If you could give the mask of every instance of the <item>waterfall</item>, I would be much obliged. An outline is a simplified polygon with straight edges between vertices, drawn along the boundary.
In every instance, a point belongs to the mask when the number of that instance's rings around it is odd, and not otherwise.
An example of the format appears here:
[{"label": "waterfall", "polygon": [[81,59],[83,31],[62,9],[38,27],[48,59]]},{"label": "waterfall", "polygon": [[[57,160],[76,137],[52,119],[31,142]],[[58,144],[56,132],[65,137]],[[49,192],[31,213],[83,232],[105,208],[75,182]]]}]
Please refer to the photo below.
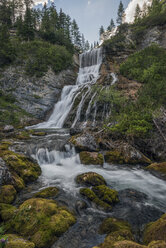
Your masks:
[{"label": "waterfall", "polygon": [[87,97],[90,90],[90,85],[93,85],[99,78],[99,73],[103,58],[102,53],[103,55],[102,48],[96,48],[98,49],[94,49],[91,51],[87,52],[80,55],[80,67],[78,75],[76,82],[76,85],[70,86],[65,86],[62,91],[62,93],[60,99],[55,105],[53,112],[48,121],[39,124],[32,127],[30,128],[61,128],[63,127],[68,116],[78,95],[82,93],[82,90],[86,90],[78,107],[76,112],[76,116],[74,122],[72,126],[74,127],[78,120],[79,120],[83,104],[86,97]]}]

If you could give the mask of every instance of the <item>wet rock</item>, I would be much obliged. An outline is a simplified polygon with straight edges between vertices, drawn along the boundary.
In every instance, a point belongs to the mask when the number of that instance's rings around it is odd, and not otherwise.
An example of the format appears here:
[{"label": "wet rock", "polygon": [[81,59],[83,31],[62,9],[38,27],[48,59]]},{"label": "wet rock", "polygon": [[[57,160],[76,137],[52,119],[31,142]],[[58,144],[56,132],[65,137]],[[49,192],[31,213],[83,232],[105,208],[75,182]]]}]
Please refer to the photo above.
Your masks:
[{"label": "wet rock", "polygon": [[164,163],[154,163],[150,165],[147,167],[145,168],[148,170],[158,172],[160,173],[164,176],[166,176],[166,162],[162,162]]},{"label": "wet rock", "polygon": [[122,143],[124,144],[119,145],[119,147],[108,152],[106,152],[105,157],[105,161],[108,163],[128,164],[151,164],[150,158],[149,160],[143,153],[142,153],[130,145],[126,143]]},{"label": "wet rock", "polygon": [[91,134],[87,132],[87,133],[82,134],[81,136],[79,135],[73,136],[70,140],[70,141],[75,147],[78,151],[88,151],[93,152],[93,151],[95,152],[99,150],[99,147],[95,139]]},{"label": "wet rock", "polygon": [[3,131],[7,133],[9,132],[13,132],[14,131],[14,127],[11,125],[7,125],[5,126]]},{"label": "wet rock", "polygon": [[0,155],[5,162],[10,171],[14,172],[15,173],[25,181],[25,183],[31,182],[36,180],[40,175],[41,173],[41,169],[39,165],[31,159],[27,157],[24,155],[15,153],[15,152],[8,150],[8,146],[7,144],[3,144],[1,145],[0,146]]},{"label": "wet rock", "polygon": [[60,190],[55,187],[50,187],[45,189],[44,189],[34,195],[34,197],[45,198],[49,198],[56,197],[59,192],[59,191]]},{"label": "wet rock", "polygon": [[119,201],[118,196],[118,195],[117,191],[111,189],[104,185],[102,185],[100,186],[92,187],[92,189],[86,188],[84,188],[80,189],[80,194],[85,197],[93,203],[98,207],[103,210],[108,211],[110,211],[111,210],[113,205]]},{"label": "wet rock", "polygon": [[59,207],[56,201],[39,198],[33,198],[24,202],[18,209],[13,217],[7,225],[8,229],[7,231],[14,232],[18,233],[18,234],[27,238],[34,243],[36,247],[44,248],[45,247],[50,247],[62,234],[68,230],[70,226],[76,222],[75,216],[71,213],[64,207]]},{"label": "wet rock", "polygon": [[16,196],[16,192],[15,188],[11,185],[4,185],[6,186],[2,186],[0,190],[0,203],[4,203],[9,204],[13,202],[14,201]]},{"label": "wet rock", "polygon": [[137,238],[140,239],[140,231],[144,225],[152,221],[156,221],[163,213],[163,212],[154,206],[150,204],[147,204],[149,197],[145,194],[136,190],[132,189],[126,189],[118,192],[119,199],[119,203],[117,203],[115,207],[112,209],[113,215],[116,218],[120,218],[126,221],[132,226],[132,230],[138,235]]},{"label": "wet rock", "polygon": [[102,154],[94,152],[88,152],[84,151],[80,153],[80,159],[82,164],[87,165],[103,165],[104,163],[104,158]]},{"label": "wet rock", "polygon": [[0,186],[4,184],[13,184],[12,176],[10,172],[2,158],[0,158]]},{"label": "wet rock", "polygon": [[104,178],[100,175],[94,172],[87,172],[89,173],[85,173],[77,176],[76,181],[78,184],[86,186],[93,186],[106,185],[106,182]]},{"label": "wet rock", "polygon": [[166,214],[163,214],[161,218],[154,222],[149,223],[146,227],[144,233],[144,241],[147,245],[148,244],[153,241],[156,241],[161,240],[166,241]]},{"label": "wet rock", "polygon": [[25,239],[24,238],[14,234],[6,234],[4,237],[4,238],[7,237],[7,241],[5,247],[6,248],[35,248],[35,244]]}]

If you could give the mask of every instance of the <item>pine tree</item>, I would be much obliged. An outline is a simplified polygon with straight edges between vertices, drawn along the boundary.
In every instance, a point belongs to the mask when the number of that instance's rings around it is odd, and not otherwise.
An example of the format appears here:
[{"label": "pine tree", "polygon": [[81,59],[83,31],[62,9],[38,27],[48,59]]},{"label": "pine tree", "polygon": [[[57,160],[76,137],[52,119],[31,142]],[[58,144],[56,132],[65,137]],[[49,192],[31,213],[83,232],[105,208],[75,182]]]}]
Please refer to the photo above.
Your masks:
[{"label": "pine tree", "polygon": [[148,11],[148,7],[146,3],[146,1],[143,5],[142,12],[142,17],[145,17],[146,16]]},{"label": "pine tree", "polygon": [[85,51],[89,51],[90,49],[90,45],[88,39],[85,44]]},{"label": "pine tree", "polygon": [[81,40],[81,46],[83,51],[85,51],[85,38],[83,34],[82,33]]},{"label": "pine tree", "polygon": [[121,25],[123,20],[124,14],[125,13],[124,8],[122,1],[121,0],[119,5],[118,12],[118,16],[116,22],[117,20],[117,24]]},{"label": "pine tree", "polygon": [[101,26],[99,32],[100,37],[105,31],[103,26]]},{"label": "pine tree", "polygon": [[79,30],[79,28],[77,24],[75,19],[74,19],[71,25],[71,29],[72,39],[74,45],[81,48],[81,36]]},{"label": "pine tree", "polygon": [[138,3],[135,10],[135,14],[134,18],[135,22],[139,21],[141,17],[141,10],[139,5]]},{"label": "pine tree", "polygon": [[108,31],[112,31],[113,28],[115,28],[115,24],[113,19],[111,19],[110,24],[107,29]]},{"label": "pine tree", "polygon": [[50,29],[50,13],[49,9],[48,9],[46,4],[45,3],[42,10],[42,14],[41,29],[43,31],[47,31],[47,33]]}]

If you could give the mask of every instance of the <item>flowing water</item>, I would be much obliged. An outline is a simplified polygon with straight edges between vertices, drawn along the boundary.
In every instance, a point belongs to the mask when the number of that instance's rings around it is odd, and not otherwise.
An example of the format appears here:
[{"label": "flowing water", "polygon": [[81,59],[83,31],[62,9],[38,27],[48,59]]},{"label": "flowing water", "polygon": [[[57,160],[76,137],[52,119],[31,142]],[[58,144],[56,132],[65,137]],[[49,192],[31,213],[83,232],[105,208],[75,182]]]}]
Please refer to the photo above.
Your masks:
[{"label": "flowing water", "polygon": [[[91,95],[85,114],[85,124],[91,114],[93,125],[95,124],[97,109],[97,105],[95,99],[96,93],[91,92],[91,86],[96,82],[99,77],[99,73],[102,61],[102,49],[96,49],[80,56],[80,68],[77,80],[76,85],[72,86],[65,86],[62,92],[59,102],[55,104],[54,110],[48,121],[34,126],[37,129],[46,129],[47,135],[43,137],[32,138],[32,142],[28,143],[29,154],[38,161],[42,170],[42,175],[32,189],[31,194],[49,186],[55,186],[60,189],[60,193],[57,197],[56,200],[74,210],[77,216],[77,223],[72,227],[54,244],[52,248],[90,248],[104,241],[104,236],[98,234],[98,228],[104,218],[111,216],[124,219],[131,224],[136,236],[137,241],[141,239],[141,232],[143,225],[151,221],[157,220],[166,209],[166,202],[165,198],[166,186],[166,182],[160,178],[155,176],[140,166],[110,165],[104,163],[104,167],[91,165],[87,167],[80,163],[79,155],[71,145],[67,142],[70,136],[68,130],[62,129],[76,99],[79,95],[81,99],[78,105],[74,121],[72,127],[80,120],[82,107],[86,99]],[[109,187],[116,189],[119,193],[120,202],[116,205],[110,213],[104,213],[88,202],[87,202],[80,196],[79,191],[80,187],[76,184],[75,179],[77,175],[90,171],[97,172],[105,178]],[[104,105],[103,116],[108,113],[107,106]],[[113,79],[112,86],[117,80],[116,75],[112,74]],[[94,111],[92,114],[92,108]]]}]

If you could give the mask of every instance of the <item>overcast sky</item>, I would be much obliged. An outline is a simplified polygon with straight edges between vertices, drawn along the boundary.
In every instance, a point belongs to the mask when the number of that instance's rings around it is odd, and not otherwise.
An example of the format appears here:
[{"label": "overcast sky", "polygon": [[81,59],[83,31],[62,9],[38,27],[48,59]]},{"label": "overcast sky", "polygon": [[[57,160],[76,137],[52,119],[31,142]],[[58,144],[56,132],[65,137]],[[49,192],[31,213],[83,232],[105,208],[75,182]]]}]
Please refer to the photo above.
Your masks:
[{"label": "overcast sky", "polygon": [[[98,36],[100,26],[103,25],[106,29],[112,17],[116,22],[117,12],[120,0],[55,0],[55,4],[58,10],[62,7],[63,11],[71,16],[71,18],[75,18],[80,28],[81,33],[85,34],[85,38],[92,42],[95,40],[97,41],[99,37],[99,34]],[[122,0],[123,3],[125,8],[127,7],[130,0]],[[35,2],[45,2],[45,0],[35,0]]]}]

